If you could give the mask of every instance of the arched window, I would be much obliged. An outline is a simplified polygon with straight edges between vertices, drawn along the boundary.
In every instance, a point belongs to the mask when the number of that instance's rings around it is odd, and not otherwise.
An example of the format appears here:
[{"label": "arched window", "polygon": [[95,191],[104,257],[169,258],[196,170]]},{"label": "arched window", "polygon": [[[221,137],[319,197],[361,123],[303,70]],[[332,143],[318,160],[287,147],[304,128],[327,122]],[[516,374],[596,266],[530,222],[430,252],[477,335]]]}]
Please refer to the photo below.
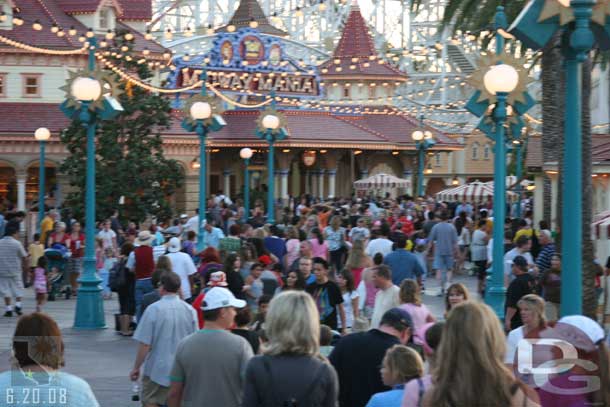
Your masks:
[{"label": "arched window", "polygon": [[346,86],[345,86],[343,90],[343,96],[345,99],[349,99],[350,97],[350,87]]},{"label": "arched window", "polygon": [[478,142],[474,142],[471,147],[471,159],[474,160],[478,160],[479,158],[479,151],[480,145]]},{"label": "arched window", "polygon": [[484,147],[483,155],[483,159],[486,160],[490,160],[491,148],[489,143],[486,143]]}]

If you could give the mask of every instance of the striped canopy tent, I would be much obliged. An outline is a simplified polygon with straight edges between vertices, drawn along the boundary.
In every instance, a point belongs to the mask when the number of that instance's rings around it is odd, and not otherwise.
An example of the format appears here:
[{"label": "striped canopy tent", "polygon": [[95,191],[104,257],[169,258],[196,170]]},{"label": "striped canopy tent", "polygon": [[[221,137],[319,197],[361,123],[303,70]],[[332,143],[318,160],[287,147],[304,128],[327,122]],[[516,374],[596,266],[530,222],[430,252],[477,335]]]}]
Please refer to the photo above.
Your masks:
[{"label": "striped canopy tent", "polygon": [[380,173],[364,179],[359,180],[354,182],[355,189],[358,190],[379,189],[394,188],[409,188],[411,185],[411,181],[407,179],[402,179],[397,177],[393,175],[382,173]]},{"label": "striped canopy tent", "polygon": [[[444,190],[436,194],[437,199],[441,201],[450,202],[463,201],[473,203],[479,203],[487,201],[489,197],[493,198],[494,191],[493,182],[486,182],[474,181],[476,182],[469,183],[456,187]],[[517,197],[517,194],[507,191],[507,198],[514,201]]]},{"label": "striped canopy tent", "polygon": [[592,239],[595,240],[602,239],[606,240],[610,239],[610,211],[604,211],[594,216],[593,221],[591,225],[591,229]]}]

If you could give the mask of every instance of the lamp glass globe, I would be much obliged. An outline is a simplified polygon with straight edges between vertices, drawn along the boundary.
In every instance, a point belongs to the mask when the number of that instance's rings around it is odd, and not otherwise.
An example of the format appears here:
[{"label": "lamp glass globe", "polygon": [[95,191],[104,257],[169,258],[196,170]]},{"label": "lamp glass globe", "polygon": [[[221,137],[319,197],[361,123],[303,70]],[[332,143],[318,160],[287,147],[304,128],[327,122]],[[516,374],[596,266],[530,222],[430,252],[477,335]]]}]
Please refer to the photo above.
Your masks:
[{"label": "lamp glass globe", "polygon": [[570,7],[570,0],[558,0],[559,3],[564,7]]},{"label": "lamp glass globe", "polygon": [[490,94],[495,95],[500,92],[509,93],[513,91],[517,87],[519,80],[519,75],[516,69],[510,65],[504,64],[496,65],[491,67],[484,77],[484,85],[486,89]]},{"label": "lamp glass globe", "polygon": [[49,130],[47,128],[41,127],[42,128],[38,128],[35,132],[35,139],[38,141],[46,141],[50,139],[51,134]]},{"label": "lamp glass globe", "polygon": [[240,157],[243,159],[249,159],[252,157],[253,153],[252,149],[248,148],[242,148],[240,151]]},{"label": "lamp glass globe", "polygon": [[97,100],[101,96],[102,92],[102,87],[99,81],[95,79],[87,77],[78,77],[72,82],[71,89],[71,94],[77,99],[81,101],[92,101]]},{"label": "lamp glass globe", "polygon": [[278,117],[274,115],[270,114],[264,116],[262,120],[262,124],[264,128],[274,130],[278,128],[280,124],[280,121]]},{"label": "lamp glass globe", "polygon": [[424,134],[421,130],[417,130],[412,133],[412,139],[415,141],[419,141],[423,140],[424,136]]},{"label": "lamp glass globe", "polygon": [[190,114],[193,119],[197,120],[201,120],[208,119],[211,115],[212,109],[209,103],[205,102],[195,102],[190,108]]},{"label": "lamp glass globe", "polygon": [[433,137],[433,136],[432,132],[427,130],[428,131],[424,131],[424,139],[432,139]]}]

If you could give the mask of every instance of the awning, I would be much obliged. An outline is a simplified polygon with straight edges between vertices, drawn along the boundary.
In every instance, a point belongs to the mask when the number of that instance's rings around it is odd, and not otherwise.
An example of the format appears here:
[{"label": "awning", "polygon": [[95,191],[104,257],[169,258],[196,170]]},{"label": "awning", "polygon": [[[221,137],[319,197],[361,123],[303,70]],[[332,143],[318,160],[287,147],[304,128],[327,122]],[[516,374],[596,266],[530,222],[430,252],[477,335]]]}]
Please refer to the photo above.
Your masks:
[{"label": "awning", "polygon": [[388,174],[380,173],[364,179],[360,180],[354,182],[355,189],[360,190],[374,189],[389,188],[409,188],[411,185],[411,181],[407,179],[402,179],[397,177],[393,175]]},{"label": "awning", "polygon": [[593,221],[591,225],[591,229],[592,239],[610,239],[610,211],[604,211],[594,216]]},{"label": "awning", "polygon": [[[476,181],[471,183],[466,184],[456,187],[444,190],[436,194],[437,199],[441,201],[452,202],[461,201],[475,203],[480,203],[488,200],[490,197],[493,198],[494,190],[493,182],[482,182]],[[507,191],[507,198],[510,200],[514,200],[517,198],[517,194]]]}]

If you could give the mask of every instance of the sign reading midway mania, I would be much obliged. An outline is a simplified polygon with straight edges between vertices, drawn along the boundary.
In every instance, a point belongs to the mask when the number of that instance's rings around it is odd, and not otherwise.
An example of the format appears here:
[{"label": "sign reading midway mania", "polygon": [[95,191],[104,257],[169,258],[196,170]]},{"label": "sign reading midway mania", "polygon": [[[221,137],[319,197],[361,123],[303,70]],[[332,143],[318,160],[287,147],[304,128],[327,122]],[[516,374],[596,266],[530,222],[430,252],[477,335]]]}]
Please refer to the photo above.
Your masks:
[{"label": "sign reading midway mania", "polygon": [[[208,54],[191,58],[179,57],[174,62],[176,68],[169,77],[169,88],[189,87],[199,80],[197,72],[205,67],[208,74],[208,82],[220,90],[227,91],[267,94],[273,90],[277,95],[317,98],[320,94],[320,79],[316,67],[296,60],[287,55],[281,38],[262,34],[255,29],[245,28],[232,33],[218,33]],[[191,92],[198,92],[196,88]]]}]

